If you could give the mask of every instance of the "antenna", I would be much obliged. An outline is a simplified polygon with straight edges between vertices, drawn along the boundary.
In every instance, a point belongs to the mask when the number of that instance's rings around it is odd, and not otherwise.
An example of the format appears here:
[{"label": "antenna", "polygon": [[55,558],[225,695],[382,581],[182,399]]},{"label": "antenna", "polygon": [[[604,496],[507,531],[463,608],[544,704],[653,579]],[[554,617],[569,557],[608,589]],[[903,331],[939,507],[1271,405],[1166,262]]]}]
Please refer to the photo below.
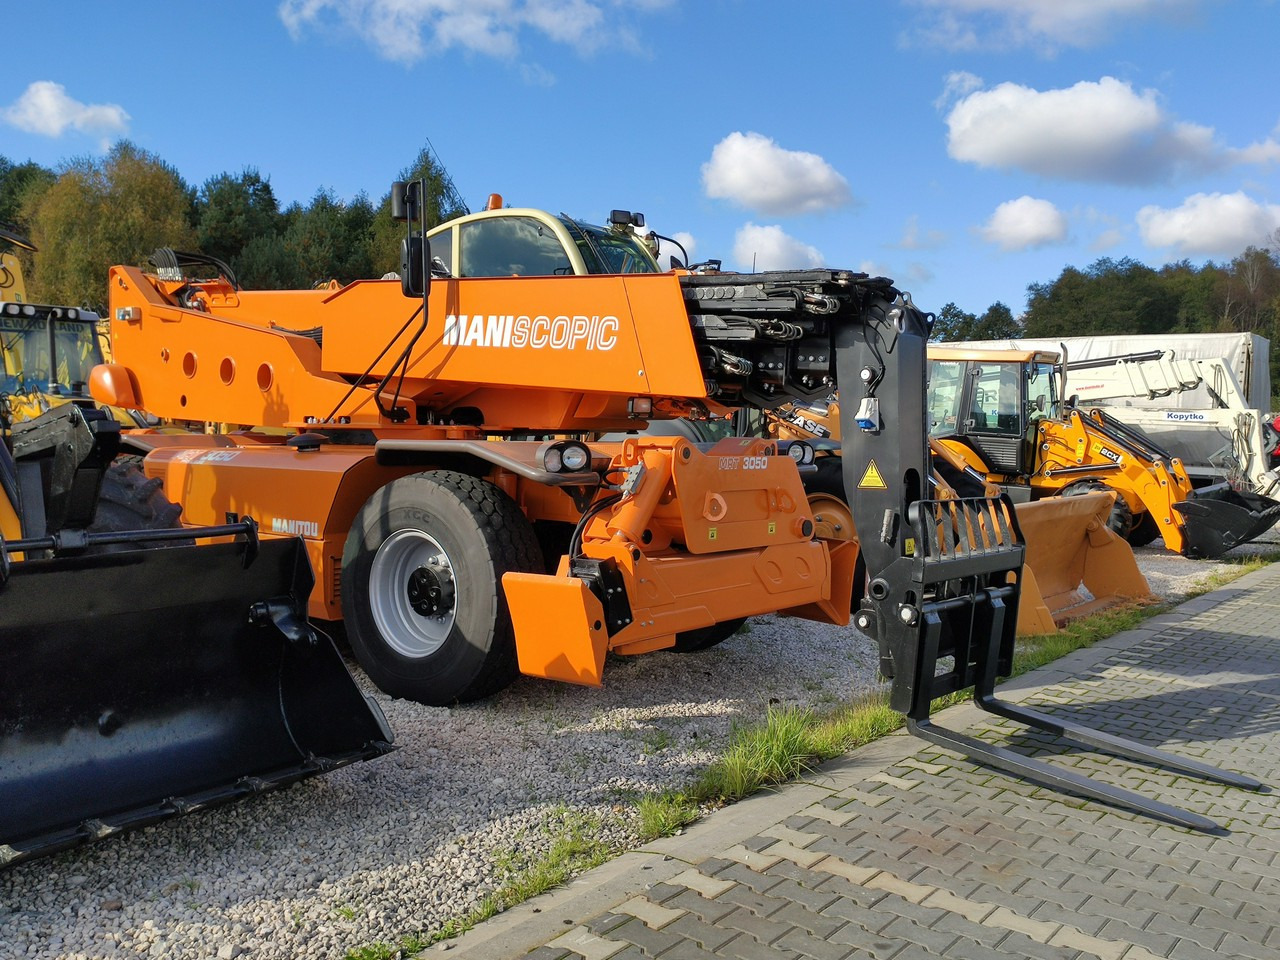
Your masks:
[{"label": "antenna", "polygon": [[441,188],[442,197],[453,209],[461,211],[462,215],[466,215],[472,212],[455,185],[435,150],[429,138],[425,141],[428,153],[440,174]]}]

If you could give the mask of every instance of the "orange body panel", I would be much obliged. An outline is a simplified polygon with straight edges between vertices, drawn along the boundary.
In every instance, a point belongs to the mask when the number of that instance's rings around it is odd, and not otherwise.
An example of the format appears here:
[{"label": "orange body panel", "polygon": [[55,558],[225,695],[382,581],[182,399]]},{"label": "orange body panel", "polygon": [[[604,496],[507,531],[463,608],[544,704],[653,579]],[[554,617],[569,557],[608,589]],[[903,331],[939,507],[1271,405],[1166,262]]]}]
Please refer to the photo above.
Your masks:
[{"label": "orange body panel", "polygon": [[519,669],[522,674],[582,685],[601,686],[608,639],[603,622],[604,614],[600,602],[581,579],[508,572],[503,578],[503,590],[515,624],[546,624],[554,629],[536,630],[518,628],[516,648]]},{"label": "orange body panel", "polygon": [[[678,277],[668,274],[580,277],[567,284],[560,278],[447,279],[433,283],[428,327],[414,345],[403,383],[394,382],[382,398],[389,407],[396,387],[411,424],[431,419],[420,408],[442,415],[463,406],[481,411],[486,430],[602,430],[634,426],[625,409],[630,395],[705,398],[705,385],[697,361]],[[359,281],[335,291],[238,292],[219,284],[203,285],[202,308],[175,306],[152,278],[133,268],[115,267],[111,275],[114,361],[135,373],[131,381],[141,405],[157,416],[267,426],[303,426],[329,418],[372,427],[380,424],[370,385],[351,390],[351,380],[367,373],[375,380],[388,373],[420,327],[415,301],[405,299],[395,281]],[[298,331],[320,332],[324,345]]]},{"label": "orange body panel", "polygon": [[163,477],[166,496],[184,506],[183,523],[196,526],[220,524],[247,516],[257,520],[262,536],[302,536],[318,583],[310,598],[309,615],[325,620],[341,620],[340,571],[344,543],[355,514],[374,491],[392,479],[419,471],[419,466],[386,467],[375,463],[372,447],[335,446],[304,453],[281,445],[211,443],[205,446],[157,448],[145,461],[148,475]]}]

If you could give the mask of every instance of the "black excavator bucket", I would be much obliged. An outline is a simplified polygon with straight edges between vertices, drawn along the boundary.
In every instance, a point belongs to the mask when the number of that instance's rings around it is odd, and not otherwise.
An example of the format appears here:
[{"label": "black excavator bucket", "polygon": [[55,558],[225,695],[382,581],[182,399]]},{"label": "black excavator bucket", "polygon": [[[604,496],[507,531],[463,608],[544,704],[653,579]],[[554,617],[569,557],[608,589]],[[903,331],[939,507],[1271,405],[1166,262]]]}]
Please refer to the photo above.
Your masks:
[{"label": "black excavator bucket", "polygon": [[310,629],[304,613],[313,578],[300,540],[263,541],[250,540],[122,551],[9,562],[25,542],[0,543],[0,867],[268,789],[390,751],[393,737],[378,706],[357,687],[332,642]]},{"label": "black excavator bucket", "polygon": [[1192,497],[1172,506],[1183,519],[1186,542],[1185,553],[1188,557],[1214,559],[1235,546],[1254,540],[1280,521],[1280,502],[1257,494],[1232,490],[1226,483],[1196,490]]}]

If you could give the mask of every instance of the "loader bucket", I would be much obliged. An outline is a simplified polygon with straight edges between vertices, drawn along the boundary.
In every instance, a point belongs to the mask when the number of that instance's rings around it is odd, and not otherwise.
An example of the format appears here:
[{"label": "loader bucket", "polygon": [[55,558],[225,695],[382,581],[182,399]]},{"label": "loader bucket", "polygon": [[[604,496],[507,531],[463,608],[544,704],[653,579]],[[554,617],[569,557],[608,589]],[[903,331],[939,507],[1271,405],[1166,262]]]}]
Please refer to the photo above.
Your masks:
[{"label": "loader bucket", "polygon": [[1152,599],[1148,583],[1139,570],[1130,545],[1108,528],[1107,521],[1114,502],[1115,493],[1100,492],[1074,497],[1056,497],[1015,505],[1016,518],[1024,536],[1026,550],[1022,596],[1020,601],[1017,630],[1019,635],[1053,633],[1064,623],[1125,602]]},{"label": "loader bucket", "polygon": [[1196,490],[1189,499],[1172,505],[1182,518],[1185,543],[1183,552],[1188,557],[1214,559],[1236,545],[1254,540],[1280,520],[1280,503],[1261,495],[1233,490],[1223,484]]},{"label": "loader bucket", "polygon": [[310,630],[304,615],[313,578],[300,540],[262,541],[256,560],[245,566],[250,545],[241,542],[142,549],[12,563],[0,593],[0,867],[268,789],[390,751],[392,736],[378,706],[359,690],[331,642]]}]

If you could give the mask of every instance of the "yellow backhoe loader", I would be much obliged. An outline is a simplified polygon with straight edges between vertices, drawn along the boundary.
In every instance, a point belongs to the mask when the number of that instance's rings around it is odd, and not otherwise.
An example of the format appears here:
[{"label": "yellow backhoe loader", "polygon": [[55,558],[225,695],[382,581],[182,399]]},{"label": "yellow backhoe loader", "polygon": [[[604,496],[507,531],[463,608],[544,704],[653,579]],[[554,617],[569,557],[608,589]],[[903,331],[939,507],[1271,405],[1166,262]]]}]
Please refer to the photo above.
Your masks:
[{"label": "yellow backhoe loader", "polygon": [[1280,503],[1255,493],[1234,489],[1226,482],[1195,488],[1180,459],[1169,454],[1139,431],[1100,407],[1083,411],[1070,401],[1070,386],[1063,390],[1064,373],[1059,353],[1035,350],[1000,350],[941,345],[930,347],[928,409],[931,435],[1019,501],[1072,496],[1099,490],[1115,491],[1116,500],[1108,521],[1114,531],[1138,546],[1162,537],[1166,548],[1189,557],[1213,558],[1260,535],[1280,520]]}]

